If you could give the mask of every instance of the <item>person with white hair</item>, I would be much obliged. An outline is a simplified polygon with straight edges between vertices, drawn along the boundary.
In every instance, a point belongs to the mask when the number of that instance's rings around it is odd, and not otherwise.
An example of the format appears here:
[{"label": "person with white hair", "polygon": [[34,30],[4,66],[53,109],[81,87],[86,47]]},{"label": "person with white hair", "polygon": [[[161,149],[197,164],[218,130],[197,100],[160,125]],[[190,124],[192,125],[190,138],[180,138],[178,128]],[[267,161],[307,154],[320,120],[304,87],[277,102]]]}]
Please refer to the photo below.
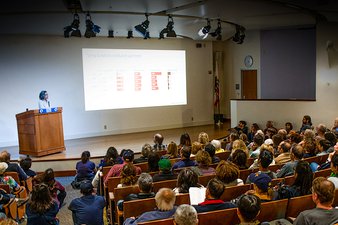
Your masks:
[{"label": "person with white hair", "polygon": [[211,141],[211,144],[215,147],[216,151],[215,150],[216,155],[218,153],[224,152],[226,150],[222,149],[221,145],[221,141],[215,139]]},{"label": "person with white hair", "polygon": [[174,219],[173,221],[175,225],[197,225],[198,223],[197,213],[195,209],[195,208],[190,205],[186,204],[181,204],[177,209],[174,215]]},{"label": "person with white hair", "polygon": [[124,222],[124,225],[135,225],[138,223],[148,221],[163,219],[169,218],[173,216],[175,212],[177,207],[175,206],[174,206],[176,198],[175,192],[171,189],[167,188],[162,188],[156,193],[155,198],[157,209],[153,211],[146,212],[139,216],[137,219],[134,217],[127,218]]}]

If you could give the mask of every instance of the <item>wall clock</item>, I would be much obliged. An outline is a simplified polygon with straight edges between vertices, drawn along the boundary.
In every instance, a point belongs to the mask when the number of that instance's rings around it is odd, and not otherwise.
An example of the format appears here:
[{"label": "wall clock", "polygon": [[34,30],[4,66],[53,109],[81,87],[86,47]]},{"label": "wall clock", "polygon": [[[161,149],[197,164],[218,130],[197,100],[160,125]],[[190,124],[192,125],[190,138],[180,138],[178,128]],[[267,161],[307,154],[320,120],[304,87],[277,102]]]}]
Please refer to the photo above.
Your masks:
[{"label": "wall clock", "polygon": [[253,57],[251,55],[247,55],[244,60],[244,63],[246,67],[250,68],[253,64]]}]

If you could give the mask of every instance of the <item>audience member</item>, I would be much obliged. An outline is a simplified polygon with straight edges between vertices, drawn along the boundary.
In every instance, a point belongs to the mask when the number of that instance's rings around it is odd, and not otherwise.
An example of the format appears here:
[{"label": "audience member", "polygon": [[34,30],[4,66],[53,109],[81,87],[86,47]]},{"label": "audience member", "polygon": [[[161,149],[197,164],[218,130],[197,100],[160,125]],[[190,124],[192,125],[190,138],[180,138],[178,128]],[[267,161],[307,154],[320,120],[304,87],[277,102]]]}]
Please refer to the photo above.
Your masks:
[{"label": "audience member", "polygon": [[167,154],[165,156],[171,159],[176,158],[178,158],[178,147],[176,143],[172,141],[168,144],[167,150]]},{"label": "audience member", "polygon": [[[258,166],[259,172],[263,173],[267,175],[272,179],[277,179],[276,174],[268,169],[269,165],[271,164],[273,160],[273,156],[271,152],[269,150],[263,149],[265,150],[262,150],[259,156],[258,162]],[[251,179],[250,181],[249,178],[250,176],[249,175],[245,183],[252,183]],[[252,169],[255,167],[251,168],[251,167],[248,169]]]},{"label": "audience member", "polygon": [[302,146],[295,144],[291,146],[291,156],[290,154],[291,161],[284,164],[282,168],[278,171],[277,172],[277,178],[280,178],[292,175],[294,174],[294,169],[297,165],[298,161],[302,159],[303,157],[303,150]]},{"label": "audience member", "polygon": [[256,219],[260,211],[261,207],[261,202],[260,198],[254,195],[243,195],[239,198],[238,202],[237,206],[238,206],[237,210],[237,214],[240,221],[240,225],[256,225],[261,223]]},{"label": "audience member", "polygon": [[156,152],[150,152],[148,156],[148,172],[158,172],[159,170],[158,161],[159,163],[160,158],[159,154]]},{"label": "audience member", "polygon": [[230,151],[232,150],[233,146],[233,142],[239,139],[239,134],[236,132],[231,132],[229,136],[229,139],[227,144],[226,145],[225,150]]},{"label": "audience member", "polygon": [[152,150],[152,148],[150,144],[144,144],[142,147],[141,153],[141,157],[138,158],[133,161],[134,164],[146,162],[148,161],[148,156],[149,154]]},{"label": "audience member", "polygon": [[233,148],[229,157],[230,160],[234,152],[238,149],[239,149],[243,150],[246,154],[249,159],[249,151],[244,141],[242,140],[237,140],[233,142]]},{"label": "audience member", "polygon": [[253,194],[259,197],[263,203],[264,202],[271,201],[273,198],[273,192],[272,187],[270,187],[272,179],[266,174],[259,171],[260,172],[253,173],[248,176],[248,180],[252,183],[253,183],[253,190],[249,190],[247,193]]},{"label": "audience member", "polygon": [[11,194],[15,194],[14,193],[19,191],[21,189],[25,187],[20,187],[20,185],[10,176],[5,176],[4,174],[7,168],[8,168],[8,164],[4,162],[0,162],[0,184],[10,185],[9,186]]},{"label": "audience member", "polygon": [[236,206],[232,203],[228,202],[224,202],[224,201],[220,199],[224,191],[224,187],[223,183],[216,178],[212,178],[208,183],[206,190],[205,197],[205,201],[197,205],[193,205],[197,212],[199,213],[212,211],[225,209],[230,208],[235,208]]},{"label": "audience member", "polygon": [[116,164],[122,164],[123,162],[122,157],[119,156],[116,148],[114,147],[109,147],[107,150],[106,154],[102,160],[100,160],[100,164],[99,162],[98,168],[100,168],[108,166],[112,166]]},{"label": "audience member", "polygon": [[328,180],[330,180],[334,184],[336,189],[338,189],[338,154],[334,154],[332,158],[331,159],[331,171],[332,171],[329,177],[328,176]]},{"label": "audience member", "polygon": [[200,132],[198,138],[198,142],[202,145],[203,149],[204,147],[208,142],[209,144],[209,138],[208,134],[204,132]]},{"label": "audience member", "polygon": [[222,160],[220,162],[216,168],[216,178],[220,180],[226,186],[224,187],[234,186],[243,185],[243,181],[240,179],[239,178],[239,170],[236,165],[230,162]]},{"label": "audience member", "polygon": [[17,172],[19,176],[20,181],[23,181],[27,179],[28,177],[21,167],[16,163],[13,163],[9,161],[11,160],[10,157],[11,157],[10,153],[5,150],[0,153],[0,162],[4,162],[7,163],[8,167],[7,166],[6,172]]},{"label": "audience member", "polygon": [[287,139],[288,132],[284,129],[282,128],[283,129],[279,129],[277,133],[277,134],[281,136],[282,140],[282,141]]},{"label": "audience member", "polygon": [[177,162],[173,165],[172,170],[174,170],[178,168],[194,166],[198,166],[197,165],[196,161],[190,159],[191,149],[191,147],[187,146],[183,146],[182,150],[181,151],[181,160]]},{"label": "audience member", "polygon": [[199,187],[199,188],[203,187],[202,185],[198,183],[198,176],[196,172],[190,168],[183,168],[178,175],[177,180],[177,186],[178,187],[174,188],[174,192],[178,194],[179,193],[189,193],[189,188],[192,187]]},{"label": "audience member", "polygon": [[80,182],[85,180],[89,180],[92,181],[95,175],[96,171],[95,163],[91,161],[90,160],[90,152],[88,151],[84,151],[81,155],[81,161],[77,162],[76,167],[76,173],[75,180],[76,182]]},{"label": "audience member", "polygon": [[211,162],[211,158],[208,152],[201,150],[203,151],[199,151],[196,156],[196,161],[198,165],[195,170],[199,176],[206,175],[215,174],[215,169],[212,167],[210,167]]},{"label": "audience member", "polygon": [[154,135],[154,140],[153,138],[154,144],[153,148],[155,151],[164,150],[166,149],[166,147],[163,143],[164,138],[163,135],[162,135],[158,133]]},{"label": "audience member", "polygon": [[329,141],[325,139],[321,139],[317,142],[317,146],[318,154],[317,152],[316,156],[320,156],[329,154],[331,152],[329,152],[331,145],[330,141]]},{"label": "audience member", "polygon": [[324,138],[330,142],[330,147],[328,151],[328,152],[332,152],[334,151],[334,147],[336,143],[338,140],[338,136],[336,136],[333,132],[329,131],[324,134]]},{"label": "audience member", "polygon": [[282,138],[284,137],[280,134],[278,133],[274,135],[273,135],[271,139],[272,139],[272,143],[274,144],[272,144],[274,152],[273,150],[274,157],[275,156],[277,156],[278,155],[277,150],[277,149],[279,145],[285,138]]},{"label": "audience member", "polygon": [[260,129],[257,123],[253,123],[250,128],[250,132],[248,134],[248,138],[249,142],[252,142],[255,135],[258,130],[260,130]]},{"label": "audience member", "polygon": [[302,136],[298,133],[294,132],[290,132],[289,135],[290,142],[291,146],[293,144],[299,144],[302,140]]},{"label": "audience member", "polygon": [[311,117],[309,115],[305,115],[303,118],[301,127],[299,131],[299,133],[304,133],[306,129],[312,129],[312,124]]},{"label": "audience member", "polygon": [[195,157],[198,152],[203,150],[204,146],[201,145],[203,144],[199,143],[201,142],[195,141],[192,143],[191,150],[191,155],[189,156],[194,157]]},{"label": "audience member", "polygon": [[55,202],[57,202],[60,209],[64,204],[64,200],[67,194],[65,190],[65,187],[58,181],[55,178],[54,172],[52,168],[48,168],[45,172],[40,175],[37,176],[36,181],[39,183],[43,183],[47,185],[49,187],[51,195]]},{"label": "audience member", "polygon": [[224,152],[226,150],[222,149],[221,145],[221,141],[215,139],[210,142],[215,148],[215,151],[216,155],[218,153]]},{"label": "audience member", "polygon": [[[273,156],[273,150],[274,152],[272,145],[262,144],[260,148],[260,153],[257,159],[255,159],[251,166],[250,165],[249,169],[254,169],[259,168],[261,163],[262,157],[266,157],[262,160],[264,160],[263,164],[267,167],[263,169],[265,170],[270,165],[274,165],[275,163]],[[263,151],[268,151],[269,153],[262,154]],[[272,179],[274,179],[273,177]]]},{"label": "audience member", "polygon": [[338,117],[336,118],[335,118],[333,127],[331,128],[331,132],[335,134],[338,139]]},{"label": "audience member", "polygon": [[177,179],[177,175],[173,173],[171,169],[172,167],[171,162],[169,159],[165,158],[161,158],[159,162],[158,163],[159,169],[159,173],[154,175],[153,177],[153,181],[156,182],[166,180],[170,180]]},{"label": "audience member", "polygon": [[287,134],[289,134],[291,130],[292,131],[293,130],[293,126],[291,122],[286,122],[285,125],[285,129],[287,132]]},{"label": "audience member", "polygon": [[[110,169],[108,173],[104,179],[104,183],[107,184],[107,181],[109,177],[116,177],[120,176],[123,166],[128,163],[132,163],[134,159],[134,153],[132,150],[128,149],[124,150],[123,158],[124,160],[123,164],[116,164]],[[135,166],[136,168],[136,175],[141,174],[141,168],[137,166]]]},{"label": "audience member", "polygon": [[72,216],[74,224],[75,225],[89,224],[92,225],[103,225],[103,210],[105,206],[105,201],[103,196],[97,196],[94,192],[91,182],[83,182],[80,187],[81,192],[82,196],[78,198],[73,199],[69,205],[68,209],[72,211]]},{"label": "audience member", "polygon": [[180,137],[180,142],[178,146],[178,155],[180,155],[181,151],[181,149],[185,146],[191,147],[192,144],[191,139],[188,133],[183,133]]},{"label": "audience member", "polygon": [[320,125],[316,126],[316,136],[317,134],[316,138],[324,138],[324,135],[327,130],[326,126],[323,124],[318,124]]},{"label": "audience member", "polygon": [[123,187],[128,186],[135,185],[137,180],[136,173],[136,167],[132,164],[134,163],[128,163],[123,166],[120,176],[121,176],[120,185],[119,183],[117,187]]},{"label": "audience member", "polygon": [[246,121],[242,120],[240,121],[239,121],[238,125],[234,128],[237,132],[239,135],[243,133],[243,134],[248,135],[248,129]]},{"label": "audience member", "polygon": [[8,203],[9,201],[10,203],[11,198],[15,197],[11,195],[12,194],[7,193],[2,189],[0,189],[0,222],[1,220],[1,219],[6,218],[6,211],[4,207],[4,205]]},{"label": "audience member", "polygon": [[59,224],[59,221],[56,216],[59,210],[58,203],[53,200],[51,196],[50,189],[46,184],[42,183],[34,186],[32,192],[31,197],[26,206],[27,225],[42,225],[55,224]]},{"label": "audience member", "polygon": [[135,217],[128,218],[124,221],[124,225],[136,225],[137,223],[155,220],[164,219],[169,218],[173,216],[176,210],[176,206],[174,206],[176,198],[175,193],[170,189],[166,188],[162,188],[156,193],[155,198],[157,209],[153,211],[147,212],[146,212],[141,215],[136,219]]},{"label": "audience member", "polygon": [[294,222],[294,225],[301,225],[332,224],[336,224],[338,221],[338,209],[333,208],[332,206],[334,198],[335,189],[334,184],[330,181],[323,177],[319,177],[314,179],[312,187],[312,198],[315,204],[316,204],[316,208],[304,211],[299,214]]},{"label": "audience member", "polygon": [[32,164],[32,159],[28,156],[20,160],[20,165],[22,169],[23,169],[27,176],[31,177],[35,177],[37,175],[36,172],[30,169]]},{"label": "audience member", "polygon": [[270,120],[266,122],[266,127],[263,131],[264,134],[266,139],[271,138],[272,138],[273,135],[277,133],[277,127],[276,129],[273,125],[273,121]]},{"label": "audience member", "polygon": [[279,187],[277,190],[277,195],[276,199],[280,199],[296,197],[305,195],[310,194],[311,194],[311,189],[313,178],[313,173],[310,167],[308,162],[304,161],[299,161],[295,169],[295,180],[291,186],[284,185]]},{"label": "audience member", "polygon": [[248,169],[247,162],[247,157],[248,159],[246,152],[241,149],[236,149],[238,150],[235,150],[232,156],[230,161],[236,165],[240,170],[247,169]]},{"label": "audience member", "polygon": [[198,220],[197,213],[194,207],[191,206],[187,204],[183,204],[179,206],[178,206],[174,215],[174,219],[173,221],[174,225],[198,225]]},{"label": "audience member", "polygon": [[316,144],[315,135],[314,131],[310,129],[306,129],[304,132],[303,142],[302,140],[299,144],[303,147],[304,154],[303,158],[305,158],[312,157],[316,155]]},{"label": "audience member", "polygon": [[279,154],[275,159],[274,158],[276,164],[284,164],[291,161],[291,155],[290,151],[291,147],[291,144],[286,141],[282,141],[278,146],[277,150]]},{"label": "audience member", "polygon": [[250,158],[257,158],[259,155],[260,151],[260,147],[264,142],[264,136],[259,133],[258,133],[254,136],[253,141],[253,143],[250,150]]},{"label": "audience member", "polygon": [[117,205],[118,205],[119,210],[123,211],[123,203],[124,201],[128,201],[142,199],[151,198],[155,197],[155,194],[156,193],[152,192],[153,184],[153,178],[147,173],[142,173],[138,179],[137,182],[138,187],[140,192],[138,193],[134,193],[130,194],[123,200],[118,201]]},{"label": "audience member", "polygon": [[215,147],[211,144],[210,143],[206,145],[204,149],[207,153],[208,152],[211,158],[211,162],[212,164],[219,163],[220,161],[219,157],[215,156],[215,151],[216,151]]},{"label": "audience member", "polygon": [[239,135],[239,139],[243,141],[245,144],[245,145],[249,145],[250,143],[246,134],[243,133]]}]

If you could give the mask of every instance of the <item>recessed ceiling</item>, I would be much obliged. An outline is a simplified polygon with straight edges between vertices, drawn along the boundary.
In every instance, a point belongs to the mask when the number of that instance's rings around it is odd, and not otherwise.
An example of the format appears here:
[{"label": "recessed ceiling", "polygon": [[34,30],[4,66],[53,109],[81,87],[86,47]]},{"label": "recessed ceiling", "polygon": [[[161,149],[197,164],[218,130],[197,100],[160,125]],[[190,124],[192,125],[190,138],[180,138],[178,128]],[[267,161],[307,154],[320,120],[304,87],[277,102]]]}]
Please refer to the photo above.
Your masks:
[{"label": "recessed ceiling", "polygon": [[332,0],[212,0],[103,0],[96,1],[90,0],[12,0],[1,3],[0,16],[1,34],[18,34],[63,35],[63,28],[73,22],[73,14],[76,10],[80,16],[80,29],[85,31],[85,13],[90,12],[92,21],[101,27],[100,36],[107,36],[110,29],[114,31],[114,36],[127,36],[127,31],[132,30],[134,26],[145,20],[145,13],[149,14],[150,25],[149,30],[151,37],[158,38],[159,33],[166,25],[168,21],[167,15],[172,15],[174,20],[174,29],[176,33],[197,40],[202,38],[197,35],[198,30],[206,24],[206,18],[211,19],[211,31],[217,28],[217,19],[221,19],[223,40],[232,36],[235,32],[235,24],[241,25],[247,30],[275,29],[283,27],[298,26],[313,26],[319,21],[329,21],[338,22],[338,1]]}]

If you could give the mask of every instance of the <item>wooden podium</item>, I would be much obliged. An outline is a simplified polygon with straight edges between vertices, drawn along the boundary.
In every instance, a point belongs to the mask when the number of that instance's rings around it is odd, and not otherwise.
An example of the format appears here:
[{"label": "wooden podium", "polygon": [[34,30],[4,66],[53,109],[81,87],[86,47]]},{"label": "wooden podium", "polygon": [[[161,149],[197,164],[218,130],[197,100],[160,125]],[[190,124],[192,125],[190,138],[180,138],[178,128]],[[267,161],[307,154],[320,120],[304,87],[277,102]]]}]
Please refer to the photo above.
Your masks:
[{"label": "wooden podium", "polygon": [[19,152],[20,154],[36,156],[43,156],[55,153],[65,151],[63,130],[62,115],[62,107],[58,107],[57,112],[41,113],[37,110],[30,110],[22,113],[16,114],[18,134],[19,144]]}]

